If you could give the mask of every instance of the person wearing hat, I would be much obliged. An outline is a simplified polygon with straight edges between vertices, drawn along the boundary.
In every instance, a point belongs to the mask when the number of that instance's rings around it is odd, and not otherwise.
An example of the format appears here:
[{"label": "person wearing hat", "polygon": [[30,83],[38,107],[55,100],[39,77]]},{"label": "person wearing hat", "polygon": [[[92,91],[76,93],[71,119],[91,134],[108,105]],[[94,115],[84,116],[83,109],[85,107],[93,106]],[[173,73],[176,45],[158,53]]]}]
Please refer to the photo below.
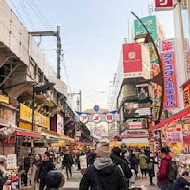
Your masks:
[{"label": "person wearing hat", "polygon": [[65,179],[64,174],[60,171],[55,170],[53,171],[48,172],[46,179],[46,190],[57,190],[62,187],[63,187],[63,186],[65,183]]},{"label": "person wearing hat", "polygon": [[88,190],[90,187],[90,190],[98,190],[96,189],[103,190],[107,190],[105,189],[114,190],[126,190],[127,188],[127,184],[126,179],[123,172],[121,168],[114,164],[113,163],[110,157],[111,151],[109,145],[109,141],[105,140],[104,140],[97,145],[96,151],[97,157],[93,165],[92,165],[88,168],[86,170],[81,180],[79,190]]},{"label": "person wearing hat", "polygon": [[5,183],[8,178],[7,176],[7,172],[5,168],[5,163],[6,165],[7,160],[6,156],[2,155],[0,155],[0,190],[3,190],[3,187]]}]

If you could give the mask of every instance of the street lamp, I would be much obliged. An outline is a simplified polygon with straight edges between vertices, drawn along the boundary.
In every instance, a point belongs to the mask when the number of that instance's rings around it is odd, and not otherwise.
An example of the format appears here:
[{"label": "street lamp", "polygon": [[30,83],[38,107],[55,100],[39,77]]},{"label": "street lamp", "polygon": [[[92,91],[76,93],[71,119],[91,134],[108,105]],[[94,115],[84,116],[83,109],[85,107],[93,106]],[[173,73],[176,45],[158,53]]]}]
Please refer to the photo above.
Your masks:
[{"label": "street lamp", "polygon": [[163,105],[164,97],[164,78],[162,65],[162,61],[160,56],[156,45],[150,33],[147,28],[138,16],[133,12],[131,12],[137,19],[142,25],[145,28],[146,32],[145,34],[137,35],[134,40],[135,40],[136,43],[141,44],[152,43],[153,46],[157,56],[160,69],[160,72],[155,76],[151,79],[145,80],[142,81],[144,82],[152,82],[156,83],[160,86],[162,87],[161,102],[158,118],[158,122],[160,121],[162,114]]}]

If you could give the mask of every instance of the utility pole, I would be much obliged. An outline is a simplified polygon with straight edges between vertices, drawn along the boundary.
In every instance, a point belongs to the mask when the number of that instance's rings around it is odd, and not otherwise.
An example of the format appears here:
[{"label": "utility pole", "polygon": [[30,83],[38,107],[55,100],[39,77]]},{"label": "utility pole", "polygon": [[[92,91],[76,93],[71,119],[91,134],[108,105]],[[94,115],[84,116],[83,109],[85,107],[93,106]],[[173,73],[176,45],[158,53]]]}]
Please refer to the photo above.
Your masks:
[{"label": "utility pole", "polygon": [[61,43],[60,30],[60,26],[57,26],[57,78],[60,79],[61,79],[61,73],[60,75],[61,67]]},{"label": "utility pole", "polygon": [[61,79],[61,73],[60,75],[61,67],[61,51],[62,47],[61,42],[60,30],[60,26],[57,26],[57,31],[33,31],[28,33],[33,37],[42,37],[53,36],[57,37],[57,78],[60,79]]},{"label": "utility pole", "polygon": [[79,95],[79,99],[80,105],[79,111],[82,112],[82,91],[80,89],[79,93],[71,93],[68,95],[74,96],[75,95]]}]

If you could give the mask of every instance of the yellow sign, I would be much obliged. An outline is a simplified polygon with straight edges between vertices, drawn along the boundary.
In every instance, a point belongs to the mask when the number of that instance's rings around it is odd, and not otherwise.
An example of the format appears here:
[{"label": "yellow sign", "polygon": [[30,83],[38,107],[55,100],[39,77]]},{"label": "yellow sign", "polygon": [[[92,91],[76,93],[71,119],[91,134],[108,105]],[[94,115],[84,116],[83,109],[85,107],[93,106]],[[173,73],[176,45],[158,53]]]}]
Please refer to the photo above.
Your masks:
[{"label": "yellow sign", "polygon": [[0,102],[2,102],[8,104],[9,104],[9,97],[2,95],[0,95]]},{"label": "yellow sign", "polygon": [[[49,129],[50,129],[50,118],[47,117],[35,111],[34,114],[34,121],[35,125],[41,126],[46,128]],[[23,104],[20,104],[20,119],[24,121],[28,121],[28,122],[32,123],[32,109]]]},{"label": "yellow sign", "polygon": [[190,94],[189,85],[187,85],[187,86],[183,88],[183,93],[184,107],[185,109],[190,107]]}]

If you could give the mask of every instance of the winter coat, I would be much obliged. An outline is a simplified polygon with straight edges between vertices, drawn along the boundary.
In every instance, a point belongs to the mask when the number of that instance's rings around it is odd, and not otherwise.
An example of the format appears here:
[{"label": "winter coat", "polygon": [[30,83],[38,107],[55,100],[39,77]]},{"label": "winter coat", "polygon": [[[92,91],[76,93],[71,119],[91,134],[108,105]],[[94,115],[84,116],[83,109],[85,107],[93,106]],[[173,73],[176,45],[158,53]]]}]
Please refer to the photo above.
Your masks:
[{"label": "winter coat", "polygon": [[2,165],[0,168],[0,190],[3,190],[3,187],[5,183],[8,178],[8,177],[4,175],[6,174],[5,171],[6,171],[4,167]]},{"label": "winter coat", "polygon": [[65,154],[63,160],[63,164],[64,166],[69,165],[70,165],[74,164],[73,158],[71,154]]},{"label": "winter coat", "polygon": [[157,176],[159,184],[164,184],[168,182],[167,177],[169,167],[169,163],[172,159],[171,155],[169,154],[168,154],[164,156],[161,161],[158,173],[157,172]]},{"label": "winter coat", "polygon": [[127,186],[126,180],[124,175],[119,167],[113,164],[111,164],[111,165],[100,170],[96,170],[93,164],[92,166],[91,166],[86,170],[80,183],[80,187],[79,190],[89,190],[90,187],[90,190],[97,190],[97,182],[98,180],[100,185],[101,183],[102,190],[126,190]]},{"label": "winter coat", "polygon": [[48,161],[43,161],[40,166],[38,178],[41,178],[39,179],[43,182],[45,182],[46,177],[49,171],[54,170],[55,167],[52,161],[50,160]]},{"label": "winter coat", "polygon": [[136,170],[136,166],[138,163],[138,161],[134,153],[133,153],[129,155],[129,159],[131,168],[132,169]]},{"label": "winter coat", "polygon": [[150,177],[155,177],[155,170],[154,165],[155,163],[154,158],[150,157],[147,159],[147,166],[148,172]]},{"label": "winter coat", "polygon": [[114,164],[119,165],[120,165],[124,173],[125,177],[129,179],[129,177],[130,179],[132,175],[131,170],[128,165],[127,161],[113,154],[111,154],[111,158]]},{"label": "winter coat", "polygon": [[24,169],[27,174],[29,170],[31,165],[31,161],[29,157],[26,157],[24,160]]},{"label": "winter coat", "polygon": [[182,177],[177,178],[174,182],[173,186],[173,190],[184,190],[182,189],[186,186],[190,186],[190,184],[187,180]]},{"label": "winter coat", "polygon": [[28,174],[28,179],[32,180],[31,181],[31,190],[34,190],[39,189],[39,185],[38,178],[40,166],[41,163],[39,162],[35,163],[33,163],[30,168]]},{"label": "winter coat", "polygon": [[147,156],[144,154],[140,154],[139,159],[139,164],[141,169],[147,169]]},{"label": "winter coat", "polygon": [[81,168],[82,169],[86,169],[87,167],[87,160],[86,155],[82,155],[79,157]]},{"label": "winter coat", "polygon": [[96,155],[95,152],[93,152],[89,153],[89,155],[87,157],[87,161],[89,167],[91,165],[94,164],[95,159]]}]

